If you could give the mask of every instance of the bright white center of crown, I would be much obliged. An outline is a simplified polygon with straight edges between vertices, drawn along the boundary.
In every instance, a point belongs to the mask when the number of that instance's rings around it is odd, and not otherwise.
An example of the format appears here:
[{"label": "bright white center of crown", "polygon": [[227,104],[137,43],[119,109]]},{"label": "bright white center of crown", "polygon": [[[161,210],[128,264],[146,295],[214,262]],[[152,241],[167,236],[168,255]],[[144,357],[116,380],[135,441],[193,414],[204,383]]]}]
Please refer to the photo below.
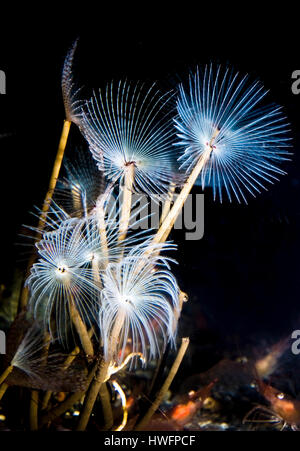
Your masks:
[{"label": "bright white center of crown", "polygon": [[67,265],[66,264],[62,262],[57,265],[56,272],[59,277],[63,278],[67,276],[68,274],[68,269],[69,269]]},{"label": "bright white center of crown", "polygon": [[124,306],[128,305],[128,307],[132,305],[132,301],[131,297],[125,294],[124,294],[120,296],[120,300],[123,305],[124,303]]}]

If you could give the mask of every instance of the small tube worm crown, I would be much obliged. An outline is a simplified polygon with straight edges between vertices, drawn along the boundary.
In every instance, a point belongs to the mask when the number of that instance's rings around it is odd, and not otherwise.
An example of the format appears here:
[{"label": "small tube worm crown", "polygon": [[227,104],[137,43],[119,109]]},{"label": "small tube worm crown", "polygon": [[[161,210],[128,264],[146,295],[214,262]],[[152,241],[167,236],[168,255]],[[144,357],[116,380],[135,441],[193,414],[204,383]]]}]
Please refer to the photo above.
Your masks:
[{"label": "small tube worm crown", "polygon": [[204,72],[197,69],[196,73],[190,76],[188,89],[182,83],[179,87],[177,103],[178,114],[175,120],[178,140],[175,145],[183,151],[179,159],[183,168],[189,173],[201,156],[206,159],[205,164],[197,181],[202,187],[211,186],[213,190],[214,198],[218,197],[222,201],[224,191],[231,202],[233,195],[239,202],[246,201],[246,194],[255,195],[265,189],[265,184],[278,180],[277,175],[286,174],[278,165],[283,161],[289,159],[289,149],[290,145],[289,126],[280,106],[272,104],[265,104],[265,97],[268,92],[259,81],[250,82],[249,77],[232,72],[229,68],[215,67],[211,65],[205,67]]},{"label": "small tube worm crown", "polygon": [[73,44],[66,56],[63,67],[62,73],[61,84],[63,100],[65,109],[66,119],[71,122],[75,123],[76,125],[80,126],[81,111],[82,101],[78,99],[78,94],[82,88],[76,88],[73,78],[73,72],[72,74],[74,57],[78,42],[78,38]]},{"label": "small tube worm crown", "polygon": [[174,138],[174,129],[170,112],[167,107],[171,97],[170,93],[162,95],[154,84],[147,88],[145,84],[120,81],[121,82],[108,84],[104,90],[93,96],[83,109],[82,124],[82,131],[89,144],[93,156],[109,180],[122,180],[128,166],[134,165],[134,188],[138,191],[146,193],[150,195],[155,193],[160,194],[166,192],[170,183],[173,179],[177,165],[176,160],[176,150],[172,145]]},{"label": "small tube worm crown", "polygon": [[[159,355],[167,342],[175,343],[177,320],[177,313],[179,309],[179,290],[177,282],[168,265],[168,258],[158,256],[157,252],[175,247],[167,243],[153,247],[151,255],[146,257],[145,252],[146,247],[143,242],[140,246],[136,246],[122,261],[109,265],[103,275],[103,289],[101,293],[100,328],[104,346],[104,352],[106,360],[113,360],[120,364],[126,356],[126,352],[140,353],[144,356],[145,362]],[[113,335],[117,327],[116,344],[112,343]]]}]

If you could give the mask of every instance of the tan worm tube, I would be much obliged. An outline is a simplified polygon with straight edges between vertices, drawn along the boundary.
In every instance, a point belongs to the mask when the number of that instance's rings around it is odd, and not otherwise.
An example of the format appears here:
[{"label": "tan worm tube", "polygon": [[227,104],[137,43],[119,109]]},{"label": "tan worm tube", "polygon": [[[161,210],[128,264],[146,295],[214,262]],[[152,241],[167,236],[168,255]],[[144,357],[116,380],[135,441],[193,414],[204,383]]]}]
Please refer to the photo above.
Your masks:
[{"label": "tan worm tube", "polygon": [[114,359],[119,337],[124,321],[124,313],[118,313],[111,335],[110,340],[110,353],[107,359],[102,361],[100,365],[96,376],[91,386],[86,398],[83,410],[78,425],[77,430],[82,431],[86,429],[93,408],[102,384],[108,380],[110,376],[109,371],[110,368]]},{"label": "tan worm tube", "polygon": [[7,388],[9,387],[8,384],[6,384],[5,382],[1,384],[0,389],[0,401],[1,401],[3,397],[6,392]]},{"label": "tan worm tube", "polygon": [[119,236],[118,240],[123,241],[126,237],[128,229],[130,217],[131,210],[132,196],[135,168],[134,163],[130,163],[125,167],[124,178],[123,199],[121,215],[120,221],[119,232]]},{"label": "tan worm tube", "polygon": [[114,420],[113,415],[111,404],[110,396],[106,383],[103,383],[100,388],[99,393],[99,398],[100,396],[103,411],[104,421],[104,430],[109,430],[112,428]]},{"label": "tan worm tube", "polygon": [[[105,425],[105,429],[107,430],[111,428],[113,424],[113,415],[111,407],[109,394],[106,385],[103,383],[109,369],[101,369],[103,365],[100,365],[99,377],[101,382],[99,383],[96,377],[87,395],[84,405],[83,411],[78,424],[78,430],[84,430],[89,420],[90,415],[98,394],[99,393],[103,410]],[[96,212],[101,243],[104,254],[104,265],[108,265],[108,247],[106,231],[105,217],[102,200],[101,198],[97,203]],[[99,263],[94,259],[92,263],[93,277],[96,283],[100,288],[102,286],[99,270]]]},{"label": "tan worm tube", "polygon": [[[73,405],[80,401],[81,398],[85,395],[85,391],[80,391],[82,392],[77,392],[68,397],[63,403],[48,412],[42,417],[41,422],[41,426],[42,426],[51,422],[56,418],[63,414],[64,413],[68,410],[73,407]],[[94,376],[97,369],[97,363],[93,368],[88,377],[87,382],[87,386],[89,386]]]},{"label": "tan worm tube", "polygon": [[[41,233],[44,228],[47,215],[50,207],[50,203],[52,199],[53,193],[55,189],[61,166],[68,137],[71,125],[71,121],[65,119],[63,126],[59,144],[55,160],[51,176],[47,193],[43,204],[42,211],[39,219],[38,228]],[[23,286],[20,298],[19,307],[19,311],[23,309],[27,304],[29,293],[28,286]],[[36,258],[35,253],[33,253],[30,258],[28,262],[27,269],[26,273],[28,274]]]},{"label": "tan worm tube", "polygon": [[110,361],[105,361],[103,360],[100,365],[97,372],[96,376],[86,396],[82,413],[80,417],[79,422],[77,428],[78,431],[84,431],[88,423],[91,413],[99,392],[102,385],[107,379],[110,365]]},{"label": "tan worm tube", "polygon": [[156,234],[153,239],[152,243],[159,243],[164,242],[167,238],[190,192],[199,175],[204,167],[211,153],[211,148],[209,148],[202,156],[197,163],[193,169],[190,175],[184,185],[173,206],[165,218]]},{"label": "tan worm tube", "polygon": [[3,383],[12,371],[13,369],[13,365],[9,365],[5,370],[0,377],[0,386]]},{"label": "tan worm tube", "polygon": [[117,347],[119,341],[120,335],[121,330],[123,326],[125,318],[125,312],[120,310],[117,314],[115,322],[110,338],[110,354],[108,358],[109,361],[111,362],[115,360]]},{"label": "tan worm tube", "polygon": [[[160,249],[153,250],[152,244],[157,244],[165,242],[183,206],[185,201],[201,171],[205,165],[210,155],[212,148],[208,148],[206,152],[200,158],[198,162],[192,171],[189,177],[185,183],[181,191],[169,212],[160,226],[157,232],[151,241],[150,246],[146,249],[144,253],[144,257],[146,258],[154,252],[154,254],[160,254]],[[142,264],[137,266],[137,271],[142,271]]]},{"label": "tan worm tube", "polygon": [[52,394],[52,391],[48,390],[49,391],[46,391],[43,397],[41,408],[41,410],[46,410],[48,406],[48,404]]},{"label": "tan worm tube", "polygon": [[212,152],[214,148],[214,143],[220,131],[218,128],[216,128],[209,143],[207,143],[206,149],[203,154],[199,159],[188,178],[183,187],[173,206],[169,212],[167,216],[161,225],[157,233],[154,238],[153,243],[160,243],[165,242],[183,206],[186,199],[198,177],[209,159]]},{"label": "tan worm tube", "polygon": [[[109,262],[108,242],[107,237],[106,227],[104,205],[103,207],[104,202],[107,198],[107,195],[101,195],[97,201],[95,211],[97,219],[98,230],[99,232],[101,245],[101,249],[103,256],[101,260],[101,266],[105,268]],[[99,270],[99,261],[93,257],[92,264],[93,278],[99,288],[102,289],[102,283]]]},{"label": "tan worm tube", "polygon": [[189,344],[189,338],[182,338],[182,342],[176,358],[166,379],[157,396],[155,400],[145,415],[141,420],[136,426],[134,430],[138,431],[142,431],[149,421],[161,403],[175,376],[181,363],[186,351]]},{"label": "tan worm tube", "polygon": [[[63,365],[62,370],[62,371],[66,371],[72,363],[81,350],[77,345],[72,352],[68,355]],[[52,391],[48,390],[50,391],[46,391],[42,402],[42,406],[41,408],[42,410],[46,410],[48,406],[48,404],[52,394]],[[89,339],[90,338],[92,337],[94,332],[92,327],[88,332]]]},{"label": "tan worm tube", "polygon": [[80,339],[81,343],[81,344],[86,355],[87,356],[91,357],[94,355],[94,351],[92,343],[87,329],[83,321],[80,316],[79,312],[76,308],[75,303],[73,299],[71,299],[71,301],[69,305],[71,319],[76,329]]},{"label": "tan worm tube", "polygon": [[30,408],[30,419],[29,417],[30,423],[30,430],[33,431],[37,431],[38,429],[38,410],[39,394],[37,390],[33,390],[31,391]]},{"label": "tan worm tube", "polygon": [[162,212],[160,220],[160,225],[162,224],[168,214],[170,210],[175,190],[175,183],[171,182],[170,185],[165,202],[164,203]]},{"label": "tan worm tube", "polygon": [[108,245],[106,229],[105,216],[104,209],[102,205],[97,205],[96,210],[97,219],[98,223],[98,226],[100,237],[102,251],[104,256],[103,263],[106,268],[107,265],[109,260]]},{"label": "tan worm tube", "polygon": [[46,218],[50,205],[56,185],[60,170],[68,137],[70,129],[71,123],[69,120],[65,120],[64,122],[60,140],[55,160],[51,176],[47,193],[43,204],[42,213],[40,217],[38,228],[43,230],[45,223]]},{"label": "tan worm tube", "polygon": [[179,301],[179,307],[174,309],[174,317],[173,328],[173,332],[175,332],[181,313],[183,305],[183,303],[187,302],[188,300],[188,296],[186,293],[179,289],[179,297],[178,295]]}]

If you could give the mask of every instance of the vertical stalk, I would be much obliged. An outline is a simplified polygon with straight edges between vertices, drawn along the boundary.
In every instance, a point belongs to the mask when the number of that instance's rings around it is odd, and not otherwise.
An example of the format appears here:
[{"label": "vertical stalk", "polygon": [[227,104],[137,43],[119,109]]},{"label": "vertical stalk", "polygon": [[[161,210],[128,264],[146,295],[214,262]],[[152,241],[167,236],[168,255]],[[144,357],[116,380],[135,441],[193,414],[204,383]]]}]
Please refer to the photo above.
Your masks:
[{"label": "vertical stalk", "polygon": [[[66,371],[70,366],[78,354],[80,353],[81,349],[77,346],[76,346],[73,351],[69,354],[64,363],[62,369],[62,371]],[[52,391],[46,391],[43,398],[41,410],[46,410],[48,406],[48,404],[52,394]],[[91,328],[88,332],[88,335],[90,339],[93,335],[93,328]]]},{"label": "vertical stalk", "polygon": [[49,391],[46,391],[43,397],[41,408],[41,410],[46,410],[52,394],[52,391],[48,390]]},{"label": "vertical stalk", "polygon": [[[71,125],[71,121],[65,119],[63,126],[58,148],[52,172],[47,193],[44,201],[41,214],[39,219],[38,228],[39,231],[42,232],[45,226],[47,215],[56,185],[60,170],[67,141]],[[19,303],[19,311],[26,307],[28,299],[29,293],[28,287],[23,285]],[[32,254],[28,262],[26,274],[28,274],[36,258],[35,253]]]},{"label": "vertical stalk", "polygon": [[123,199],[121,215],[120,221],[119,232],[119,241],[123,241],[126,237],[128,229],[130,217],[131,210],[132,196],[135,168],[134,163],[129,163],[125,168],[124,176]]},{"label": "vertical stalk", "polygon": [[110,352],[108,358],[109,361],[112,362],[116,359],[117,346],[120,338],[120,334],[124,323],[125,318],[125,314],[122,310],[117,313],[115,322],[110,338]]},{"label": "vertical stalk", "polygon": [[[112,365],[115,355],[117,347],[119,337],[124,321],[124,314],[119,312],[116,319],[111,335],[110,340],[110,351],[109,355],[106,360],[101,361],[100,365],[95,378],[91,385],[91,386],[85,400],[84,406],[78,425],[77,430],[81,431],[86,429],[87,425],[99,392],[102,384],[108,380],[110,376],[109,370]],[[104,417],[110,415],[108,414],[104,413]]]},{"label": "vertical stalk", "polygon": [[38,429],[38,410],[39,394],[37,390],[33,390],[31,391],[30,408],[30,430],[33,431],[37,431]]},{"label": "vertical stalk", "polygon": [[[108,370],[104,364],[104,370],[101,363],[97,376],[100,378],[100,384],[96,377],[89,391],[84,404],[83,412],[80,418],[78,426],[78,430],[84,430],[87,424],[94,404],[99,393],[99,395],[101,400],[105,425],[105,429],[111,429],[113,422],[113,415],[111,407],[109,394],[106,386],[102,383],[106,377]],[[100,196],[96,204],[96,213],[98,224],[98,228],[100,236],[102,251],[104,255],[104,266],[108,265],[109,258],[107,236],[106,231],[105,214],[103,204],[106,196]],[[93,259],[92,264],[93,277],[96,284],[101,288],[102,286],[99,270],[99,262],[95,259]]]},{"label": "vertical stalk", "polygon": [[99,229],[102,251],[104,255],[104,265],[107,266],[109,260],[108,245],[107,237],[106,232],[106,227],[103,207],[102,208],[101,206],[97,212],[98,225]]},{"label": "vertical stalk", "polygon": [[181,314],[183,303],[188,301],[188,295],[184,292],[181,290],[179,290],[179,307],[174,309],[174,319],[173,328],[173,332],[175,332]]},{"label": "vertical stalk", "polygon": [[64,120],[64,122],[59,144],[54,164],[51,176],[47,193],[44,202],[41,215],[39,221],[38,228],[43,230],[45,223],[47,215],[56,185],[60,170],[66,146],[71,124],[70,120]]},{"label": "vertical stalk", "polygon": [[110,365],[110,361],[102,360],[97,371],[96,376],[93,381],[86,396],[82,413],[81,414],[77,428],[78,431],[83,431],[86,429],[91,413],[99,392],[102,385],[107,379]]},{"label": "vertical stalk", "polygon": [[110,430],[113,425],[114,420],[111,405],[110,395],[107,387],[106,383],[103,383],[100,388],[99,393],[99,398],[100,396],[103,411],[104,421],[104,430]]},{"label": "vertical stalk", "polygon": [[91,357],[94,355],[94,351],[92,343],[89,334],[85,325],[75,305],[74,299],[71,299],[69,304],[70,314],[71,319],[75,327],[80,339],[81,343],[81,344],[86,355],[87,356]]},{"label": "vertical stalk", "polygon": [[98,224],[98,228],[100,237],[101,245],[101,249],[103,253],[104,258],[103,261],[103,265],[106,267],[109,261],[108,243],[107,238],[106,228],[105,217],[105,213],[103,204],[105,199],[106,198],[102,197],[98,200],[97,199],[96,208],[96,215]]},{"label": "vertical stalk", "polygon": [[[65,401],[58,406],[48,412],[42,417],[41,422],[41,426],[48,424],[71,408],[75,404],[80,401],[83,396],[85,395],[85,391],[81,391],[83,392],[78,392],[74,393],[68,397]],[[97,368],[97,364],[95,364],[93,368],[88,377],[87,382],[88,386],[89,386],[95,374]]]},{"label": "vertical stalk", "polygon": [[181,363],[186,351],[189,344],[189,338],[182,338],[182,342],[176,358],[166,379],[156,398],[154,402],[150,407],[148,411],[134,429],[134,430],[138,431],[142,431],[149,421],[161,403],[175,376]]}]

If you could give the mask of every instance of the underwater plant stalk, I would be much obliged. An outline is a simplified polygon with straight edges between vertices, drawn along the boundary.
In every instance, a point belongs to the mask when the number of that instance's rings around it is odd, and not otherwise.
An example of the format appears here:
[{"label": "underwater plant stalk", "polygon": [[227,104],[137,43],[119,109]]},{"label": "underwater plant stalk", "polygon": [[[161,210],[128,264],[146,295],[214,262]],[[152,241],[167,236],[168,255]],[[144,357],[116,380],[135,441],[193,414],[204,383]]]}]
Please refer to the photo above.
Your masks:
[{"label": "underwater plant stalk", "polygon": [[81,344],[86,355],[87,356],[91,357],[94,355],[94,351],[92,343],[89,334],[85,325],[77,309],[76,308],[75,303],[73,299],[71,299],[70,306],[70,316],[79,336],[81,343]]},{"label": "underwater plant stalk", "polygon": [[160,243],[165,242],[167,238],[182,208],[186,199],[198,177],[205,165],[209,159],[214,146],[214,142],[219,133],[219,129],[217,127],[206,149],[203,153],[194,167],[188,178],[185,183],[173,206],[162,223],[155,236],[153,240],[154,243]]},{"label": "underwater plant stalk", "polygon": [[[80,349],[77,345],[73,350],[68,356],[65,361],[63,367],[63,371],[66,371],[70,366],[76,357],[80,352]],[[94,330],[92,327],[88,332],[88,337],[90,338],[93,336]]]},{"label": "underwater plant stalk", "polygon": [[[110,195],[114,185],[114,182],[109,184],[104,193],[100,194],[96,202],[95,213],[97,220],[101,244],[101,248],[103,253],[102,265],[106,268],[106,267],[109,262],[109,256],[108,243],[106,226],[105,213],[105,208],[104,206]],[[97,279],[100,279],[99,274],[99,270]]]},{"label": "underwater plant stalk", "polygon": [[9,386],[9,385],[4,382],[4,383],[1,384],[0,389],[0,401],[1,401],[3,397],[6,392],[6,391]]},{"label": "underwater plant stalk", "polygon": [[[80,392],[76,392],[71,395],[62,403],[48,412],[42,417],[40,422],[40,426],[43,426],[52,422],[53,420],[61,415],[74,406],[74,404],[78,403],[85,394],[85,390]],[[89,386],[91,382],[95,375],[98,365],[97,363],[96,363],[88,376],[87,381],[87,386]]]},{"label": "underwater plant stalk", "polygon": [[104,430],[110,430],[113,425],[114,420],[111,406],[110,395],[106,384],[104,383],[100,386],[99,395],[100,398],[103,410],[104,422]]},{"label": "underwater plant stalk", "polygon": [[[82,350],[77,346],[76,346],[66,359],[62,368],[62,371],[66,371],[80,352]],[[41,410],[46,410],[48,406],[49,401],[53,392],[49,390],[47,391],[46,391],[43,398]],[[88,331],[88,335],[90,339],[91,338],[94,332],[93,328],[92,328]]]},{"label": "underwater plant stalk", "polygon": [[[90,388],[85,401],[83,411],[80,417],[78,425],[77,430],[81,431],[86,429],[91,413],[101,387],[101,385],[109,379],[110,375],[109,369],[113,366],[112,363],[114,359],[119,337],[119,335],[123,325],[125,317],[123,311],[122,313],[118,312],[113,329],[110,338],[111,347],[109,356],[101,362],[95,378]],[[104,417],[107,418],[109,414],[105,412]],[[110,410],[111,408],[110,404],[109,406]],[[103,404],[103,408],[105,407]]]},{"label": "underwater plant stalk", "polygon": [[13,365],[9,365],[4,371],[0,377],[0,386],[3,383],[12,371],[13,369]]},{"label": "underwater plant stalk", "polygon": [[126,167],[124,173],[123,201],[122,205],[122,209],[120,221],[119,232],[119,236],[118,240],[123,241],[126,237],[129,224],[131,208],[132,198],[132,194],[134,178],[135,168],[134,163],[129,163]]},{"label": "underwater plant stalk", "polygon": [[52,198],[56,185],[60,170],[67,142],[71,124],[71,121],[65,119],[64,122],[59,144],[54,164],[51,176],[47,193],[44,202],[41,216],[40,216],[38,228],[41,230],[43,230],[45,223],[46,218],[50,205]]},{"label": "underwater plant stalk", "polygon": [[[63,128],[62,131],[56,156],[50,180],[48,189],[43,205],[41,214],[39,220],[38,227],[37,227],[40,232],[42,232],[44,228],[46,222],[47,214],[49,210],[53,194],[55,189],[61,166],[69,134],[71,123],[72,122],[68,120],[64,120]],[[26,307],[28,300],[29,294],[29,290],[27,286],[23,285],[19,303],[19,311]],[[29,259],[26,272],[28,273],[35,260],[35,255],[33,252]]]},{"label": "underwater plant stalk", "polygon": [[155,400],[145,415],[135,427],[134,430],[138,431],[142,431],[149,421],[161,403],[175,376],[177,372],[189,344],[189,338],[182,338],[181,346],[178,352],[175,360],[165,381],[158,394]]},{"label": "underwater plant stalk", "polygon": [[194,184],[209,158],[212,148],[208,148],[206,152],[200,157],[197,163],[193,169],[190,175],[185,183],[174,204],[165,218],[153,239],[153,243],[160,243],[164,242],[167,238],[187,198]]},{"label": "underwater plant stalk", "polygon": [[48,404],[52,394],[52,391],[49,390],[45,392],[44,396],[42,401],[41,410],[46,410],[48,406]]},{"label": "underwater plant stalk", "polygon": [[116,316],[116,317],[115,323],[110,337],[110,345],[111,343],[110,352],[108,359],[111,363],[112,362],[114,361],[117,347],[120,336],[120,333],[124,323],[125,317],[125,312],[123,311],[119,311]]},{"label": "underwater plant stalk", "polygon": [[[108,247],[106,231],[105,216],[103,206],[102,199],[97,202],[96,211],[100,236],[102,247],[104,254],[104,264],[106,268],[108,261]],[[102,384],[99,391],[99,398],[100,396],[103,412],[104,420],[105,422],[104,429],[108,430],[112,427],[113,423],[113,415],[111,406],[110,401],[110,396],[106,385]],[[92,264],[93,278],[97,285],[102,289],[102,284],[99,272],[99,262],[93,258]]]},{"label": "underwater plant stalk", "polygon": [[176,186],[174,182],[171,182],[170,185],[165,202],[164,203],[160,220],[160,225],[162,224],[169,212],[171,207],[172,200],[174,195],[175,189]]},{"label": "underwater plant stalk", "polygon": [[[106,228],[105,216],[104,203],[107,199],[110,192],[110,186],[105,194],[100,195],[98,199],[97,199],[95,211],[97,219],[98,227],[103,255],[102,265],[106,268],[109,262],[109,256],[107,235]],[[97,285],[101,289],[102,287],[102,283],[99,271],[99,263],[97,260],[93,259],[92,263],[93,277]]]},{"label": "underwater plant stalk", "polygon": [[102,360],[100,364],[93,382],[90,387],[85,399],[83,410],[80,417],[77,428],[78,431],[84,431],[88,423],[94,405],[101,387],[104,382],[108,379],[109,369],[111,362],[109,361]]},{"label": "underwater plant stalk", "polygon": [[[170,345],[168,344],[163,354],[160,355],[156,368],[152,377],[152,380],[148,391],[149,397],[152,397],[153,390],[155,389],[156,382],[158,378],[158,377],[162,375],[162,365],[164,365],[166,361],[170,349]],[[188,301],[188,297],[187,293],[186,293],[181,290],[179,290],[179,304],[178,308],[175,308],[174,311],[173,332],[175,332],[181,314],[183,303]]]},{"label": "underwater plant stalk", "polygon": [[175,331],[177,327],[178,322],[180,317],[183,305],[183,303],[187,302],[188,301],[188,297],[187,293],[186,293],[181,290],[179,290],[179,304],[178,308],[175,308],[174,313],[174,320],[173,331]]},{"label": "underwater plant stalk", "polygon": [[[104,267],[106,267],[109,261],[108,254],[108,246],[106,230],[105,215],[104,210],[102,205],[97,205],[96,210],[97,219],[98,223],[98,227],[100,236],[102,250],[104,255],[103,262]],[[100,279],[99,275],[98,273],[98,278]]]},{"label": "underwater plant stalk", "polygon": [[29,417],[30,425],[30,430],[33,431],[37,431],[38,429],[38,407],[39,397],[39,393],[37,390],[33,390],[31,391],[30,408],[30,419]]}]

